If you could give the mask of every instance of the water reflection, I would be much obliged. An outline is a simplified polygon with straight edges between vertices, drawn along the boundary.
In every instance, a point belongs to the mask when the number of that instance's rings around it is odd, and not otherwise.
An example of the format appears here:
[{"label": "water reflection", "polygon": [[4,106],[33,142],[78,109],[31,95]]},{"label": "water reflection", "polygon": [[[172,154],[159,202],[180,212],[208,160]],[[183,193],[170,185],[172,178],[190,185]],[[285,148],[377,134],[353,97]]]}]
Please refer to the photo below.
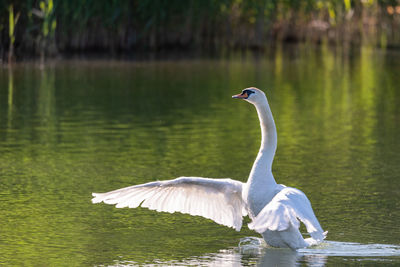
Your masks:
[{"label": "water reflection", "polygon": [[[154,262],[146,264],[139,264],[142,266],[216,266],[250,266],[255,265],[260,266],[289,267],[298,266],[303,263],[307,266],[315,266],[313,267],[325,266],[327,256],[321,255],[302,255],[295,251],[288,249],[278,249],[264,248],[259,253],[255,254],[248,252],[244,252],[237,248],[227,249],[221,250],[217,253],[206,254],[198,257],[193,257],[180,261],[161,261],[155,260]],[[137,266],[138,263],[130,261],[116,260],[111,266]]]},{"label": "water reflection", "polygon": [[11,128],[12,126],[13,108],[13,103],[14,87],[14,83],[13,70],[10,68],[8,72],[8,102],[7,100],[8,108],[8,128]]},{"label": "water reflection", "polygon": [[[303,265],[313,267],[322,267],[326,265],[329,256],[342,257],[363,257],[363,260],[372,262],[377,261],[382,261],[391,262],[391,258],[381,258],[384,257],[400,257],[400,246],[396,245],[374,244],[365,244],[342,242],[326,241],[315,247],[301,249],[296,251],[288,249],[280,249],[267,247],[262,239],[253,237],[244,237],[237,248],[223,249],[216,253],[210,253],[200,256],[192,257],[182,260],[163,261],[155,260],[151,263],[143,264],[143,266],[163,266],[167,265],[176,266],[248,266],[252,265],[263,266],[283,266],[290,267]],[[138,262],[117,259],[112,266],[135,266]]]},{"label": "water reflection", "polygon": [[[253,85],[266,89],[278,129],[278,149],[273,168],[277,182],[302,189],[310,199],[321,225],[329,231],[328,239],[346,242],[398,244],[400,239],[398,223],[400,219],[400,126],[399,54],[372,50],[368,47],[343,55],[339,50],[324,46],[314,49],[300,46],[288,49],[279,47],[271,53],[254,59],[251,55],[215,60],[185,60],[177,62],[65,62],[40,70],[28,65],[16,65],[13,70],[0,69],[0,205],[2,263],[15,266],[28,265],[59,266],[68,261],[72,266],[110,264],[119,256],[119,262],[153,263],[152,259],[168,262],[221,262],[225,261],[240,265],[273,262],[308,264],[342,265],[350,257],[360,260],[382,248],[386,251],[393,248],[381,246],[364,248],[360,254],[345,255],[344,251],[355,251],[360,245],[325,243],[333,246],[328,254],[323,248],[296,252],[276,250],[244,251],[234,247],[241,238],[255,234],[245,227],[239,232],[219,226],[205,219],[177,214],[162,214],[143,209],[119,210],[107,205],[94,206],[90,202],[90,192],[105,191],[159,179],[168,179],[180,176],[228,177],[245,181],[259,146],[259,125],[253,107],[232,101],[230,96],[245,87]],[[389,253],[383,258],[399,263],[400,257]]]}]

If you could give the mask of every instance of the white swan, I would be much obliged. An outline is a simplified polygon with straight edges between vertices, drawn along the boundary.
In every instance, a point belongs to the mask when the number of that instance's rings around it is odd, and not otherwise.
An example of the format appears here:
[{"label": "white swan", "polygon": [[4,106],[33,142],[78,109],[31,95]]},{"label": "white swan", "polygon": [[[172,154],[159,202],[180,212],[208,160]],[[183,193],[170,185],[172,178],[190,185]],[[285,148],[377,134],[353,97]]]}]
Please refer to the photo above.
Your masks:
[{"label": "white swan", "polygon": [[[260,122],[262,137],[260,149],[249,176],[247,183],[228,179],[215,179],[196,177],[181,177],[171,180],[152,182],[128,187],[104,193],[93,193],[92,203],[102,202],[109,204],[116,204],[117,208],[127,207],[134,208],[140,206],[155,210],[173,213],[178,212],[202,216],[218,223],[240,231],[242,224],[242,217],[248,215],[252,218],[249,228],[261,233],[264,239],[270,246],[296,249],[316,244],[323,240],[326,236],[313,212],[311,205],[304,193],[297,189],[277,184],[272,174],[271,168],[277,144],[277,135],[274,120],[265,94],[259,89],[252,87],[243,90],[240,94],[231,97],[243,99],[255,106],[257,111]],[[305,240],[299,230],[300,221],[304,223],[311,237]]]}]

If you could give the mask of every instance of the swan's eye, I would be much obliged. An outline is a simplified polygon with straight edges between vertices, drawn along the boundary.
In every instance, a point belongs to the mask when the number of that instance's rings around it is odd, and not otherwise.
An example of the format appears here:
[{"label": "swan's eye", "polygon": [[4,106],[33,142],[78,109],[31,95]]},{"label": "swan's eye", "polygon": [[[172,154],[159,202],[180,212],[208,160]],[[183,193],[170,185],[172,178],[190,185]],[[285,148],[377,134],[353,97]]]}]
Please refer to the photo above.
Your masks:
[{"label": "swan's eye", "polygon": [[246,100],[252,93],[253,95],[255,92],[251,90],[247,89],[242,91],[242,95],[247,94]]}]

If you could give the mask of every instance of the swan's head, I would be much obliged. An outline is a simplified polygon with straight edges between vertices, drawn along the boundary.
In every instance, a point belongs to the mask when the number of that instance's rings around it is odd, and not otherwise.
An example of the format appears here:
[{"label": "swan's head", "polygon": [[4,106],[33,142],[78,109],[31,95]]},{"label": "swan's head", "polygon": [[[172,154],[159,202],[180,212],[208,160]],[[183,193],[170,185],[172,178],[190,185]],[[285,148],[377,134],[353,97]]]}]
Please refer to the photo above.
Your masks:
[{"label": "swan's head", "polygon": [[233,94],[232,98],[236,98],[245,100],[248,102],[254,104],[252,105],[256,105],[266,101],[266,97],[263,91],[254,87],[250,87],[243,90],[242,91],[240,94],[234,95]]}]

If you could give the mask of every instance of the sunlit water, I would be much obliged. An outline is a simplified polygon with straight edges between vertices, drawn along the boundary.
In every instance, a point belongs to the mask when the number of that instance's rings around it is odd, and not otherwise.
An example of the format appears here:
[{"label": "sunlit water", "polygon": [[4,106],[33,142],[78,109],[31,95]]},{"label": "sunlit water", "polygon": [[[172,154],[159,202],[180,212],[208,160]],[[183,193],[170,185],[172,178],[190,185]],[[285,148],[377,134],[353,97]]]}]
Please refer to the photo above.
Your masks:
[{"label": "sunlit water", "polygon": [[[400,56],[399,52],[374,50],[367,48],[345,51],[323,47],[311,48],[302,46],[276,50],[260,55],[249,53],[226,55],[219,59],[131,62],[108,61],[100,62],[72,61],[52,64],[42,70],[33,64],[18,65],[12,70],[0,69],[0,264],[49,266],[116,265],[211,265],[237,266],[258,264],[268,266],[316,266],[400,264],[400,139],[400,74]],[[247,229],[248,218],[240,232],[220,226],[206,219],[179,214],[158,213],[144,209],[117,209],[109,205],[90,203],[91,192],[102,192],[130,185],[181,176],[228,177],[242,181],[246,180],[260,142],[259,124],[253,107],[245,102],[231,99],[232,95],[249,86],[256,86],[266,91],[276,121],[278,133],[278,148],[273,167],[277,182],[300,189],[306,193],[323,228],[329,231],[327,240],[319,246],[295,251],[265,247],[256,233]]]},{"label": "sunlit water", "polygon": [[[235,266],[252,265],[256,264],[262,266],[297,266],[303,264],[310,266],[326,266],[328,257],[334,257],[347,264],[360,262],[374,264],[396,264],[400,253],[400,246],[396,245],[376,244],[365,244],[345,242],[326,241],[316,246],[295,251],[288,249],[283,249],[268,247],[265,243],[263,239],[254,237],[247,237],[240,239],[239,246],[220,250],[216,253],[210,253],[195,257],[191,257],[181,260],[175,260],[163,261],[159,260],[143,265],[148,266],[160,265],[211,266]],[[115,260],[113,266],[133,266],[139,264],[133,261]]]}]

